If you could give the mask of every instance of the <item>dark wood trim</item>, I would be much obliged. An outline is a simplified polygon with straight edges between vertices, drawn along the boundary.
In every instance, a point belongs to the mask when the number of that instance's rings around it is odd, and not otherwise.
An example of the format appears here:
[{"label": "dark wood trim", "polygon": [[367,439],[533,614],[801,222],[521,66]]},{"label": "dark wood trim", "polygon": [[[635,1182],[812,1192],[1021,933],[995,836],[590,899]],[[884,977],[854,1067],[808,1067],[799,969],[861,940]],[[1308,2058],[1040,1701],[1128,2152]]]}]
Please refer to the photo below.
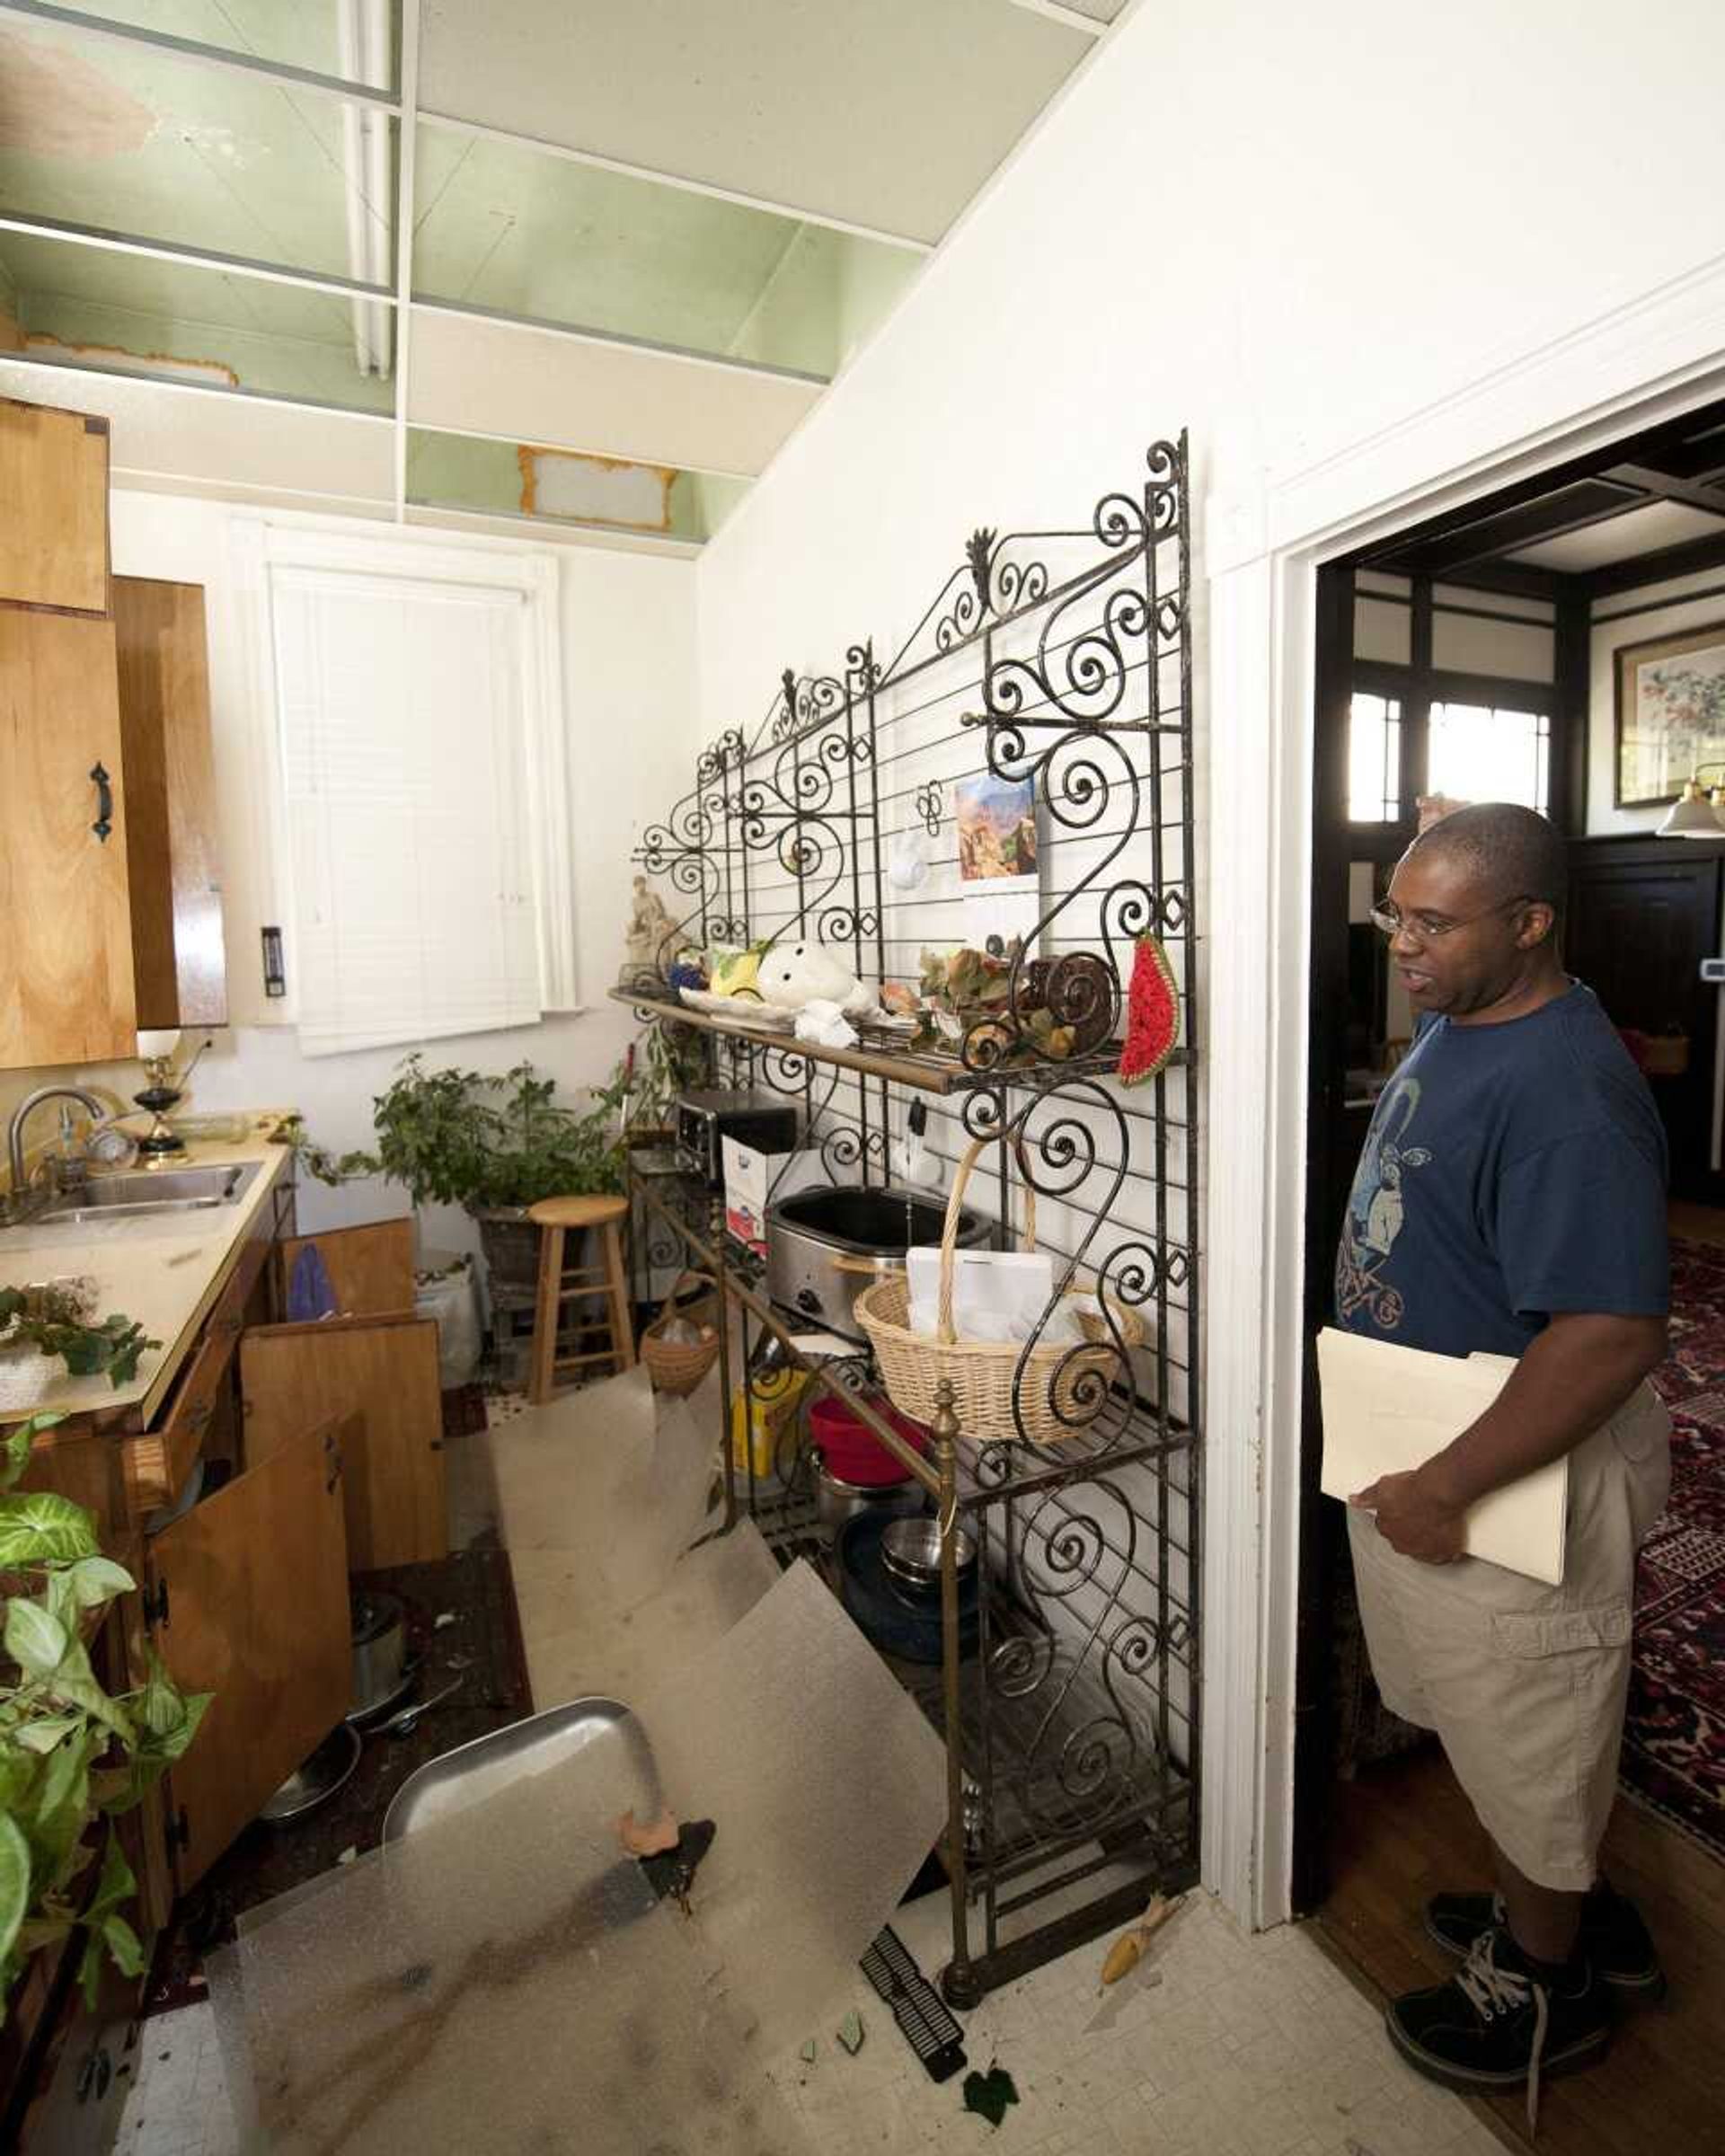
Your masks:
[{"label": "dark wood trim", "polygon": [[1506,561],[1477,563],[1468,567],[1464,572],[1446,574],[1438,580],[1466,589],[1476,589],[1483,593],[1538,599],[1557,603],[1575,579],[1562,572],[1535,565]]},{"label": "dark wood trim", "polygon": [[1571,591],[1560,602],[1554,637],[1554,705],[1551,749],[1549,814],[1556,829],[1569,836],[1584,831],[1588,814],[1591,734],[1591,625],[1589,603],[1584,592]]},{"label": "dark wood trim", "polygon": [[1668,594],[1646,600],[1638,605],[1621,606],[1606,614],[1593,613],[1593,626],[1605,628],[1651,613],[1663,612],[1676,605],[1685,605],[1704,599],[1725,597],[1725,582],[1714,582],[1676,595]]},{"label": "dark wood trim", "polygon": [[[1643,494],[1591,472],[1561,488],[1548,489],[1534,500],[1508,507],[1491,507],[1476,513],[1471,522],[1450,533],[1411,539],[1394,554],[1379,557],[1379,565],[1442,580],[1457,580],[1454,572],[1508,552],[1608,521],[1646,502]],[[1582,487],[1592,490],[1585,505],[1579,499],[1564,509],[1552,499]]]},{"label": "dark wood trim", "polygon": [[1641,488],[1650,495],[1725,517],[1725,490],[1694,478],[1677,477],[1640,463],[1625,462],[1613,466],[1602,475],[1607,481]]}]

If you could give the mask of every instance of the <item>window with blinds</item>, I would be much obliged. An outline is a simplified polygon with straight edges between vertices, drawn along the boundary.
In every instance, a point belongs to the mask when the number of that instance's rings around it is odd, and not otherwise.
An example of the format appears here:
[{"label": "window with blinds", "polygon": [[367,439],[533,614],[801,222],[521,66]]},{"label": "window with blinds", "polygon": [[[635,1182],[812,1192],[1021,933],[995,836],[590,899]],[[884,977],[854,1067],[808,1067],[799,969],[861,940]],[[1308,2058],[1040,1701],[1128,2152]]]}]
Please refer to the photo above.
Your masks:
[{"label": "window with blinds", "polygon": [[292,896],[291,967],[301,1047],[314,1056],[529,1024],[571,997],[567,984],[547,978],[545,840],[566,819],[548,812],[532,704],[534,595],[513,581],[456,581],[275,563],[270,572],[270,624],[285,848]]}]

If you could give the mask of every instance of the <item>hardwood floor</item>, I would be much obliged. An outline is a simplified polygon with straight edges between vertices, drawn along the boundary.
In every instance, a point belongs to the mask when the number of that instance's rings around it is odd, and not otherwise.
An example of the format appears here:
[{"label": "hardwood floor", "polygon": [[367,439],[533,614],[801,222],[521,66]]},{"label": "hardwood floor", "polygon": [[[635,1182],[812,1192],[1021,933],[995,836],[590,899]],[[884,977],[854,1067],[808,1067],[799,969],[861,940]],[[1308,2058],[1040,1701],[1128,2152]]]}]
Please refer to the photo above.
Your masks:
[{"label": "hardwood floor", "polygon": [[1667,1207],[1670,1233],[1691,1241],[1716,1245],[1725,1245],[1725,1211],[1681,1200],[1671,1200]]},{"label": "hardwood floor", "polygon": [[[1474,2107],[1511,2148],[1536,2147],[1550,2156],[1725,2156],[1725,1863],[1621,1798],[1604,1850],[1613,1882],[1637,1900],[1657,1941],[1671,1985],[1666,2004],[1623,2016],[1606,2062],[1590,2072],[1547,2083],[1543,2092],[1537,2144],[1529,2141],[1522,2095],[1477,2101]],[[1443,1756],[1435,1748],[1368,1770],[1335,1788],[1331,1846],[1334,1887],[1314,1926],[1322,1940],[1367,1992],[1380,1997],[1440,1980],[1456,1965],[1424,1936],[1420,1909],[1435,1890],[1487,1884],[1484,1839]]]}]

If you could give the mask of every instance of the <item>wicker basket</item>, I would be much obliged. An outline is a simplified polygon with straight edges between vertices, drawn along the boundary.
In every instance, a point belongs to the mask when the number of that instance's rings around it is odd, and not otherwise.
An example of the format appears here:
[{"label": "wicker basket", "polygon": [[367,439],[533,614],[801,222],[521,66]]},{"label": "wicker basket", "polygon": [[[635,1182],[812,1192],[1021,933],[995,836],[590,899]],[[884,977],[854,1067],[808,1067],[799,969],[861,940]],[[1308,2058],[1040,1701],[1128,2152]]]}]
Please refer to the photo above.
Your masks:
[{"label": "wicker basket", "polygon": [[687,1282],[712,1289],[709,1276],[686,1271],[677,1279],[659,1314],[642,1332],[639,1352],[655,1390],[677,1397],[688,1395],[703,1382],[718,1358],[721,1343],[716,1327],[709,1323],[705,1330],[708,1336],[690,1344],[666,1341],[660,1330],[671,1317],[687,1317],[699,1325],[706,1298],[698,1297],[693,1308],[677,1301]]},{"label": "wicker basket", "polygon": [[[908,1327],[908,1281],[903,1274],[889,1275],[859,1296],[854,1307],[872,1347],[885,1388],[895,1408],[918,1422],[932,1423],[936,1412],[936,1392],[942,1380],[951,1383],[954,1409],[964,1435],[991,1443],[1023,1436],[1044,1445],[1083,1434],[1093,1412],[1092,1389],[1123,1375],[1117,1342],[1100,1316],[1080,1312],[1079,1327],[1095,1345],[1088,1349],[1067,1343],[1038,1345],[1026,1353],[1022,1342],[958,1341],[952,1318],[954,1254],[963,1191],[989,1137],[973,1141],[955,1173],[941,1248],[938,1334],[916,1334]],[[1110,1296],[1105,1302],[1119,1342],[1130,1349],[1142,1344],[1146,1330],[1139,1314]],[[1026,1222],[1022,1248],[1035,1250],[1035,1197],[1019,1158],[1026,1189]],[[1022,1357],[1025,1367],[1014,1412],[1014,1381]],[[1067,1299],[1080,1299],[1083,1291],[1068,1288]]]}]

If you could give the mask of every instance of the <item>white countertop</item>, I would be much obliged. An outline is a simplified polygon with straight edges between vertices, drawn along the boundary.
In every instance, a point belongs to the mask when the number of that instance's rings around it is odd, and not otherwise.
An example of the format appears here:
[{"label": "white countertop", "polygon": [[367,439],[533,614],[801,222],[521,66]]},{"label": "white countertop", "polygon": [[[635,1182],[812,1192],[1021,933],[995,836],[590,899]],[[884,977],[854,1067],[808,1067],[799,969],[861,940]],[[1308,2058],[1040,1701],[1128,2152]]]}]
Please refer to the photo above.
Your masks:
[{"label": "white countertop", "polygon": [[73,1378],[61,1360],[30,1349],[0,1350],[0,1425],[46,1409],[84,1413],[143,1402],[147,1421],[191,1344],[195,1332],[226,1282],[249,1229],[292,1159],[289,1148],[267,1140],[285,1111],[254,1113],[250,1135],[239,1141],[189,1141],[181,1166],[259,1162],[259,1171],[234,1203],[204,1210],[96,1223],[34,1223],[0,1231],[0,1286],[21,1286],[67,1277],[93,1277],[98,1287],[95,1321],[117,1311],[139,1322],[162,1346],[143,1355],[136,1378],[116,1389],[105,1376]]}]

